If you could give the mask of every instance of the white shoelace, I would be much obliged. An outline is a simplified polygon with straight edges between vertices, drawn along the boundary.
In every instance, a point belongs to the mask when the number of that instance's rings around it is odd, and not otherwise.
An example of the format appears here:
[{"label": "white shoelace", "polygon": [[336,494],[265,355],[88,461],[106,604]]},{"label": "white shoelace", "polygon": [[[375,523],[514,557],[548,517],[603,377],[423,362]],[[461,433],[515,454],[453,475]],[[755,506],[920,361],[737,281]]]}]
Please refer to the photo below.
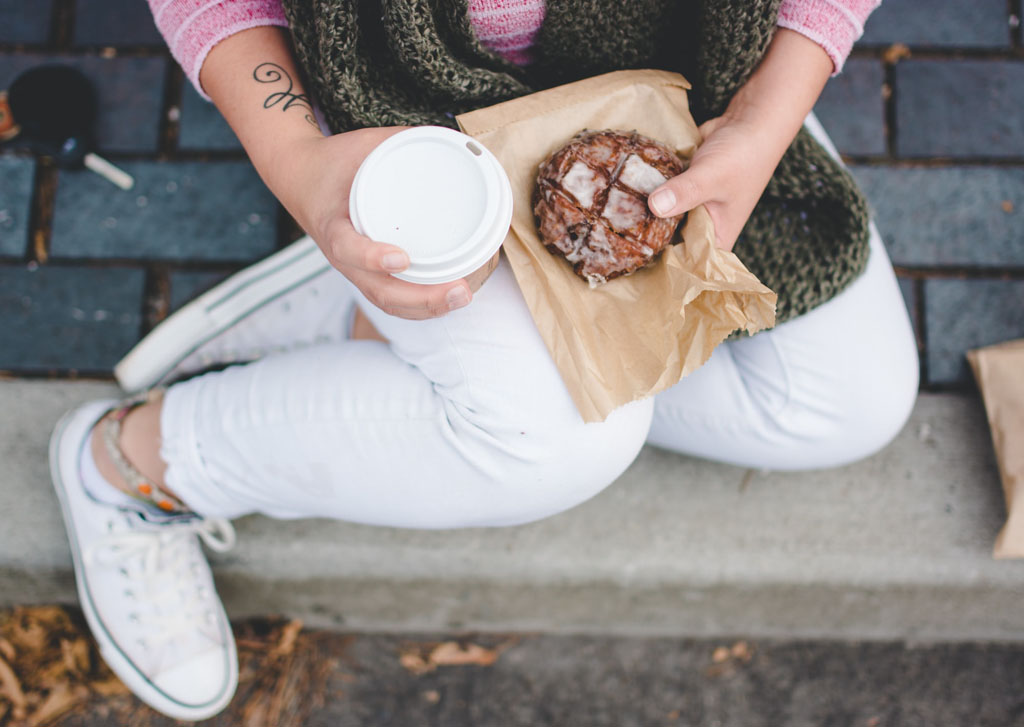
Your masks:
[{"label": "white shoelace", "polygon": [[[139,603],[139,610],[130,614],[131,619],[144,635],[136,640],[145,651],[159,653],[162,646],[177,641],[184,645],[200,631],[209,632],[215,621],[215,615],[210,603],[211,593],[204,577],[197,583],[198,574],[196,561],[198,545],[193,539],[196,535],[214,552],[226,552],[235,544],[235,531],[226,519],[197,519],[192,521],[108,534],[91,544],[83,554],[87,563],[110,569],[117,569],[130,583],[123,596]],[[163,653],[151,667],[160,668],[168,655]],[[173,649],[181,654],[183,649]]]}]

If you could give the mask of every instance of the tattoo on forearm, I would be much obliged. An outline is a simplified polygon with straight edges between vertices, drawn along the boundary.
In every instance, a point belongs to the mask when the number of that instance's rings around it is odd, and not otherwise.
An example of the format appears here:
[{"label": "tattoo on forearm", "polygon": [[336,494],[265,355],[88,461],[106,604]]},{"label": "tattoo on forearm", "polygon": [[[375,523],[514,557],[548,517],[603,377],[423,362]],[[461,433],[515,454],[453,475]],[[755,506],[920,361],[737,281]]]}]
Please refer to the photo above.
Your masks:
[{"label": "tattoo on forearm", "polygon": [[283,104],[281,110],[285,112],[294,107],[302,109],[306,112],[305,119],[315,127],[319,129],[319,125],[314,117],[310,100],[306,94],[298,94],[292,93],[294,83],[291,77],[284,68],[277,64],[270,62],[265,62],[255,68],[253,74],[254,79],[260,83],[270,84],[287,83],[287,88],[272,93],[264,100],[263,108],[271,108]]}]

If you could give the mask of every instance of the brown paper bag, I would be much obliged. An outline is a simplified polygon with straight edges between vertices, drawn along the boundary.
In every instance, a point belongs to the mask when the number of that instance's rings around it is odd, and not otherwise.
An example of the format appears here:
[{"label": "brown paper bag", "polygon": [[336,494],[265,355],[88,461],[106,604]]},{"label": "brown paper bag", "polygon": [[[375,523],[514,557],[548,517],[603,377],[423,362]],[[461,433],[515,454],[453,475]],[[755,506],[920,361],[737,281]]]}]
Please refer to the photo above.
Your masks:
[{"label": "brown paper bag", "polygon": [[591,289],[565,261],[550,254],[538,239],[531,201],[539,164],[583,128],[633,130],[671,146],[684,159],[691,157],[702,139],[686,105],[688,82],[679,74],[652,70],[613,72],[457,116],[461,129],[484,143],[500,160],[512,182],[514,202],[513,224],[503,246],[536,324],[585,422],[603,421],[614,408],[668,388],[707,361],[714,347],[738,328],[752,333],[774,325],[775,294],[757,280],[732,253],[715,248],[711,219],[703,206],[692,211],[682,232],[683,244],[669,246],[655,265]]},{"label": "brown paper bag", "polygon": [[1024,558],[1024,339],[1010,342],[969,351],[967,357],[982,393],[991,432],[1006,503],[1008,517],[995,542],[993,554],[996,558]]}]

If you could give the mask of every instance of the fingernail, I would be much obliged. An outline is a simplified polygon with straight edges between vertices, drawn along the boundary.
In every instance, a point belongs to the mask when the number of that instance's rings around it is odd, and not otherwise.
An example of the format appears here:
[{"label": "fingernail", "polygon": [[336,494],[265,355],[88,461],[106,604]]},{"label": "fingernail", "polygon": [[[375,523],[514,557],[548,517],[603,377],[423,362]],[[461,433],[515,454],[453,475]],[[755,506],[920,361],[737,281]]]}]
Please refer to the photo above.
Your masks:
[{"label": "fingernail", "polygon": [[397,272],[403,270],[407,267],[407,259],[404,254],[396,252],[392,252],[384,255],[382,259],[382,265],[387,270]]},{"label": "fingernail", "polygon": [[471,301],[466,290],[461,287],[450,290],[447,294],[446,301],[450,310],[454,310],[465,306]]},{"label": "fingernail", "polygon": [[650,204],[655,213],[662,216],[667,215],[676,203],[676,197],[674,193],[671,189],[661,189],[650,196]]}]

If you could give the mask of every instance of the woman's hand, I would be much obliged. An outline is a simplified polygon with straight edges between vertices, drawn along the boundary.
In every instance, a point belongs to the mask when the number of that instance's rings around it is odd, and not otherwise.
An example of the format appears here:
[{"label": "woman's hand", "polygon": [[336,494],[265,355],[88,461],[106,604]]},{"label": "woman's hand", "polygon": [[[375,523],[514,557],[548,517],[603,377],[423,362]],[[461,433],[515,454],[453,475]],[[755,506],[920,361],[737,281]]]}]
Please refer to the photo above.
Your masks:
[{"label": "woman's hand", "polygon": [[356,233],[349,219],[348,195],[355,174],[363,159],[381,142],[403,127],[369,128],[324,138],[313,116],[312,105],[302,85],[286,30],[272,26],[245,29],[221,41],[211,50],[200,71],[200,82],[232,127],[266,185],[319,246],[333,266],[352,281],[370,301],[389,314],[412,319],[436,317],[469,303],[472,294],[465,279],[439,285],[416,285],[390,276],[409,266],[407,253],[393,245],[378,243]]},{"label": "woman's hand", "polygon": [[649,199],[650,208],[656,215],[664,217],[676,215],[704,204],[713,222],[718,248],[731,250],[781,158],[763,138],[764,130],[746,120],[722,116],[708,121],[699,128],[705,140],[698,149],[685,172],[671,179],[652,193]]},{"label": "woman's hand", "polygon": [[389,273],[403,271],[410,264],[407,254],[400,247],[374,241],[356,232],[350,220],[348,207],[349,193],[356,171],[367,155],[380,143],[405,127],[387,127],[362,129],[328,137],[308,138],[294,143],[276,157],[274,178],[277,196],[301,225],[314,239],[332,265],[348,278],[375,305],[391,315],[411,319],[438,317],[469,303],[472,295],[465,279],[437,285],[422,285],[399,280]]},{"label": "woman's hand", "polygon": [[833,63],[821,46],[795,31],[778,29],[760,65],[732,100],[723,116],[709,120],[700,127],[704,140],[685,172],[669,180],[650,195],[649,205],[653,213],[662,217],[675,216],[704,203],[714,224],[719,248],[731,250],[780,160],[813,106],[833,69]]}]

